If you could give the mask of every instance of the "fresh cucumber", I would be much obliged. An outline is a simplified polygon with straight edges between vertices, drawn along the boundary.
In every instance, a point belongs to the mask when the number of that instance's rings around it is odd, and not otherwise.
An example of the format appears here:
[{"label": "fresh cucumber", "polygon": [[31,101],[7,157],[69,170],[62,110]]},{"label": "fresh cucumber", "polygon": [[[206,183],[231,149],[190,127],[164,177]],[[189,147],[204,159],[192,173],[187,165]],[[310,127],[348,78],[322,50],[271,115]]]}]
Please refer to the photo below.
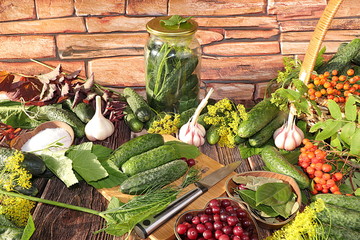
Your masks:
[{"label": "fresh cucumber", "polygon": [[169,162],[176,159],[177,155],[175,150],[172,146],[168,145],[163,145],[156,148],[152,149],[148,151],[132,157],[124,163],[121,168],[123,172],[130,176],[159,166]]},{"label": "fresh cucumber", "polygon": [[270,99],[264,99],[253,107],[248,113],[248,119],[244,121],[242,121],[239,125],[238,131],[238,135],[243,138],[247,138],[250,137],[267,125],[270,121],[276,117],[279,111],[279,110],[275,105],[270,102]]},{"label": "fresh cucumber", "polygon": [[95,113],[95,109],[90,105],[83,102],[80,102],[73,107],[73,101],[72,101],[69,99],[68,99],[63,102],[63,105],[66,109],[71,111],[75,113],[76,115],[82,122],[87,123],[91,120]]},{"label": "fresh cucumber", "polygon": [[185,174],[188,168],[187,163],[182,160],[176,160],[160,166],[156,168],[148,170],[144,172],[139,173],[127,179],[121,184],[120,189],[122,193],[134,195],[135,194],[142,194],[149,190],[151,190],[162,187],[169,184],[178,179]]},{"label": "fresh cucumber", "polygon": [[322,211],[318,213],[317,214],[318,219],[323,223],[331,224],[333,228],[334,227],[340,227],[349,228],[356,231],[360,231],[360,212],[340,207],[330,204],[325,203],[325,207],[327,207]]},{"label": "fresh cucumber", "polygon": [[272,121],[259,131],[248,139],[250,146],[255,147],[260,147],[262,146],[272,137],[275,130],[282,126],[283,123],[286,118],[286,114],[284,112],[280,112]]},{"label": "fresh cucumber", "polygon": [[358,240],[359,238],[359,232],[348,228],[339,227],[335,227],[329,224],[322,224],[323,230],[324,228],[324,233],[322,234],[324,237],[324,239],[333,240]]},{"label": "fresh cucumber", "polygon": [[138,119],[130,108],[131,107],[127,107],[124,112],[125,112],[125,114],[124,119],[126,124],[130,129],[131,131],[136,133],[142,131],[142,130],[144,127],[144,123],[142,122]]},{"label": "fresh cucumber", "polygon": [[312,198],[314,201],[318,199],[321,199],[326,203],[332,204],[337,206],[358,211],[360,212],[360,197],[356,196],[337,195],[333,194],[317,194],[312,197]]},{"label": "fresh cucumber", "polygon": [[246,138],[241,138],[240,136],[236,135],[234,139],[236,145],[246,142],[248,139]]},{"label": "fresh cucumber", "polygon": [[124,162],[125,162],[132,157],[136,155],[138,155],[149,150],[160,146],[164,144],[164,140],[162,135],[158,134],[145,134],[140,136],[139,136],[132,139],[126,142],[113,151],[109,158],[109,160],[113,161],[118,168],[120,168]]},{"label": "fresh cucumber", "polygon": [[45,116],[48,120],[53,121],[61,121],[66,123],[70,125],[73,129],[76,137],[83,137],[85,134],[85,125],[76,115],[76,114],[68,110],[60,108],[53,106],[47,105],[39,108],[40,109],[40,113]]},{"label": "fresh cucumber", "polygon": [[147,102],[136,92],[133,89],[126,87],[123,92],[124,96],[125,97],[127,102],[134,113],[141,122],[145,122],[149,120],[152,117],[153,113]]},{"label": "fresh cucumber", "polygon": [[286,175],[291,177],[295,179],[301,189],[304,189],[310,186],[310,181],[306,174],[287,161],[280,153],[278,150],[277,150],[272,146],[268,145],[263,148],[261,155],[262,159],[265,164],[265,165],[270,171]]},{"label": "fresh cucumber", "polygon": [[218,127],[214,125],[213,125],[207,130],[206,135],[206,139],[209,144],[213,145],[219,142],[220,138],[220,136],[218,132],[219,127]]}]

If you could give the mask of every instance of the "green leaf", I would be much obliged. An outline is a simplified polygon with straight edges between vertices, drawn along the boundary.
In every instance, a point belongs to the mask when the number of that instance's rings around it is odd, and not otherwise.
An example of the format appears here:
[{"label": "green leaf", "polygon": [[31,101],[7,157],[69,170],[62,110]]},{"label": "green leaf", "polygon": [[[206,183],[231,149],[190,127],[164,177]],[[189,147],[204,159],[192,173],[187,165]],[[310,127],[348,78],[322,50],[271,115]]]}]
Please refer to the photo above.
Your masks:
[{"label": "green leaf", "polygon": [[128,178],[126,174],[119,170],[117,166],[110,160],[105,160],[101,161],[101,164],[107,172],[108,173],[108,177],[106,177],[97,181],[91,181],[87,183],[89,184],[97,189],[108,188],[110,188],[121,185],[121,184],[124,180]]},{"label": "green leaf", "polygon": [[274,217],[279,215],[269,206],[268,206],[261,204],[257,206],[255,198],[256,192],[251,190],[240,190],[238,192],[242,200],[247,203],[250,207],[256,210],[263,212],[268,217]]},{"label": "green leaf", "polygon": [[164,144],[166,145],[171,145],[175,150],[178,157],[178,158],[183,157],[189,159],[198,157],[201,153],[197,147],[193,145],[188,144],[183,142],[177,141],[169,141]]},{"label": "green leaf", "polygon": [[263,204],[272,206],[286,203],[290,198],[292,195],[292,191],[290,185],[286,183],[266,183],[261,186],[260,186],[256,192],[256,205]]},{"label": "green leaf", "polygon": [[350,186],[346,184],[341,184],[339,187],[340,192],[344,194],[352,194],[354,192],[351,186]]},{"label": "green leaf", "polygon": [[278,215],[279,215],[285,218],[285,219],[289,217],[291,214],[292,209],[295,203],[294,199],[284,204],[273,206],[272,207],[274,211],[278,213]]},{"label": "green leaf", "polygon": [[[73,169],[87,182],[96,181],[104,178],[108,176],[107,172],[97,159],[96,155],[90,152],[92,151],[88,150],[78,150],[72,149],[67,152],[67,157],[69,157],[73,162]],[[88,145],[84,145],[81,147],[85,147]]]},{"label": "green leaf", "polygon": [[345,104],[345,116],[347,120],[351,121],[355,121],[357,116],[357,109],[356,104],[355,106],[356,101],[355,97],[351,95],[348,99]]},{"label": "green leaf", "polygon": [[21,240],[29,240],[35,231],[35,225],[33,219],[31,215],[30,214],[27,222],[27,225],[25,227],[22,235]]},{"label": "green leaf", "polygon": [[324,46],[319,52],[316,59],[314,68],[315,70],[324,63],[324,58],[323,56],[326,51],[326,47]]},{"label": "green leaf", "polygon": [[100,161],[105,160],[108,158],[113,150],[110,148],[97,144],[93,144],[92,149],[91,148],[92,153],[96,155],[98,160]]},{"label": "green leaf", "polygon": [[238,184],[242,184],[246,185],[246,188],[251,190],[255,191],[262,185],[266,183],[272,183],[279,182],[281,183],[282,181],[278,179],[266,177],[245,176],[244,176],[236,176],[232,178],[233,181]]},{"label": "green leaf", "polygon": [[340,151],[342,151],[343,147],[342,148],[342,144],[338,136],[339,135],[334,134],[331,138],[330,145],[335,148],[339,150]]},{"label": "green leaf", "polygon": [[252,156],[261,154],[263,148],[256,148],[252,147],[246,143],[242,144],[241,143],[238,147],[239,149],[240,155],[242,159],[246,159]]},{"label": "green leaf", "polygon": [[164,23],[164,25],[169,26],[177,26],[183,23],[185,23],[190,19],[193,17],[188,17],[184,18],[178,15],[174,15],[172,16],[167,20],[162,20],[160,21]]},{"label": "green leaf", "polygon": [[358,127],[353,135],[351,142],[350,149],[350,154],[359,155],[360,155],[360,128],[359,129]]},{"label": "green leaf", "polygon": [[340,107],[334,100],[330,99],[329,101],[328,99],[328,108],[332,117],[333,118],[339,120],[343,119],[342,118],[342,115]]},{"label": "green leaf", "polygon": [[23,229],[17,227],[3,215],[0,215],[0,239],[9,240],[18,240],[20,239],[23,232]]},{"label": "green leaf", "polygon": [[64,182],[67,187],[69,187],[79,182],[75,175],[72,168],[72,160],[69,158],[65,156],[65,150],[63,151],[57,151],[55,152],[47,150],[44,150],[42,154],[42,158],[47,167],[62,181]]},{"label": "green leaf", "polygon": [[316,135],[315,140],[319,141],[324,140],[329,138],[338,132],[338,131],[342,126],[342,122],[338,121],[334,121],[326,120],[327,124],[326,128],[325,128],[320,132]]},{"label": "green leaf", "polygon": [[351,140],[354,133],[356,129],[356,125],[355,122],[348,122],[350,123],[346,123],[341,129],[340,137],[345,143],[349,145],[351,144]]},{"label": "green leaf", "polygon": [[354,193],[356,197],[357,196],[360,196],[360,188],[357,188]]},{"label": "green leaf", "polygon": [[327,125],[328,124],[327,121],[320,121],[316,123],[309,129],[309,132],[313,133],[319,130],[320,129],[324,129]]},{"label": "green leaf", "polygon": [[293,83],[296,88],[300,93],[302,95],[308,91],[308,87],[304,84],[304,82],[298,79],[293,79],[292,83]]}]

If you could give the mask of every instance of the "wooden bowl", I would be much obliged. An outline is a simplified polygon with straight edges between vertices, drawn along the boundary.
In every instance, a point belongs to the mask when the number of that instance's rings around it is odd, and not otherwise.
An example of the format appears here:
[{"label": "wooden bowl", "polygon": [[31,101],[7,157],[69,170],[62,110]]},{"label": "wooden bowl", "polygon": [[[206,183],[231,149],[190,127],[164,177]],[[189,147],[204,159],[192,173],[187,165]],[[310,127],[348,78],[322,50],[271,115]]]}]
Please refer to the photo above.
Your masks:
[{"label": "wooden bowl", "polygon": [[41,131],[48,128],[62,128],[66,130],[69,134],[71,138],[71,144],[74,140],[74,132],[71,126],[64,122],[58,121],[49,121],[41,124],[33,130],[20,135],[12,140],[10,143],[10,147],[14,148],[18,150],[21,150],[22,146],[32,137],[34,136]]},{"label": "wooden bowl", "polygon": [[[281,180],[286,183],[290,184],[293,191],[297,196],[296,202],[298,203],[300,209],[302,199],[301,198],[301,193],[300,189],[298,185],[294,179],[290,177],[285,175],[267,171],[251,171],[247,172],[244,172],[236,175],[228,179],[226,183],[225,189],[227,194],[230,198],[237,199],[241,199],[239,196],[234,194],[234,189],[238,186],[232,179],[237,176],[247,176],[264,177],[277,179]],[[251,207],[247,205],[249,208],[251,215],[255,218],[258,223],[260,227],[270,229],[278,229],[280,228],[289,222],[295,217],[298,210],[285,220],[277,223],[269,223],[257,215]]]},{"label": "wooden bowl", "polygon": [[[248,206],[246,203],[238,199],[231,198],[225,197],[220,197],[215,199],[223,200],[221,199],[227,199],[231,201],[232,205],[232,206],[236,206],[243,210],[247,213],[247,217],[252,223],[255,229],[254,230],[256,234],[257,237],[259,237],[259,229],[257,223],[250,213],[249,214]],[[205,209],[198,209],[186,211],[179,215],[175,222],[174,228],[174,232],[176,237],[176,239],[181,240],[185,239],[183,235],[183,237],[179,234],[178,234],[176,230],[178,225],[183,222],[185,221],[185,217],[189,214],[193,215],[191,216],[196,216],[199,212],[203,212],[209,205],[209,204],[212,199],[209,200],[209,201],[204,208]]]}]

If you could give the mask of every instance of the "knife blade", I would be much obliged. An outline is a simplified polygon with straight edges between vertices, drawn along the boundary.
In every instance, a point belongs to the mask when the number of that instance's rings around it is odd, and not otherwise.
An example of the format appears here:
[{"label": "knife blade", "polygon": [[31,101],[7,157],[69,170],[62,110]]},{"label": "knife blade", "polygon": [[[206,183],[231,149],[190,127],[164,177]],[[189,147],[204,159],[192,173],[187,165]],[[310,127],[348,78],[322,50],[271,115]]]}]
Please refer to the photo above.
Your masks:
[{"label": "knife blade", "polygon": [[173,202],[165,209],[161,212],[137,224],[134,229],[138,236],[143,239],[147,238],[150,234],[174,216],[183,209],[217,183],[227,176],[232,172],[240,165],[241,161],[236,161],[221,168],[211,173],[195,183],[196,186],[197,187],[189,191]]}]

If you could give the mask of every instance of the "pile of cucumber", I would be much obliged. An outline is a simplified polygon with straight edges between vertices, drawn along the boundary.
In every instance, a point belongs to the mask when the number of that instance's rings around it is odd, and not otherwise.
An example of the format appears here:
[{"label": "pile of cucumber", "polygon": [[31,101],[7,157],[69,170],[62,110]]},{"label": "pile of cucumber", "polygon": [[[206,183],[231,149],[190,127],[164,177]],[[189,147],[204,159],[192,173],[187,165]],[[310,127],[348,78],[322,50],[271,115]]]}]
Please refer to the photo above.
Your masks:
[{"label": "pile of cucumber", "polygon": [[352,240],[359,239],[360,229],[360,197],[356,196],[350,196],[330,194],[318,194],[313,196],[313,200],[322,199],[325,203],[325,209],[317,214],[318,219],[320,220],[323,225],[325,232],[325,234],[329,234],[329,240]]},{"label": "pile of cucumber", "polygon": [[[123,144],[113,151],[109,158],[120,169],[130,177],[121,184],[120,190],[122,193],[134,195],[135,194],[142,194],[149,190],[162,187],[169,184],[178,179],[186,173],[188,169],[186,161],[179,159],[184,156],[175,145],[189,145],[178,141],[165,143],[162,135],[158,134],[150,134],[148,133],[134,138]],[[190,146],[195,148],[195,146]]]}]

